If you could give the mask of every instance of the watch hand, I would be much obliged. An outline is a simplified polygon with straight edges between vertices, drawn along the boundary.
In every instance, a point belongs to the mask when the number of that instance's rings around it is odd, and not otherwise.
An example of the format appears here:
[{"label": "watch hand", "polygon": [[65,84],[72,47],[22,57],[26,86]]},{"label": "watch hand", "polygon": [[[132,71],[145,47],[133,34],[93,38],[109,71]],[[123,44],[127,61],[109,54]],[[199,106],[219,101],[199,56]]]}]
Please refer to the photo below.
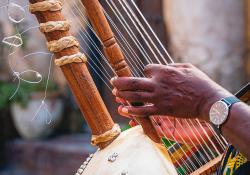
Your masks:
[{"label": "watch hand", "polygon": [[223,117],[218,110],[214,109],[221,117]]},{"label": "watch hand", "polygon": [[220,112],[218,110],[214,109],[216,112],[220,114]]}]

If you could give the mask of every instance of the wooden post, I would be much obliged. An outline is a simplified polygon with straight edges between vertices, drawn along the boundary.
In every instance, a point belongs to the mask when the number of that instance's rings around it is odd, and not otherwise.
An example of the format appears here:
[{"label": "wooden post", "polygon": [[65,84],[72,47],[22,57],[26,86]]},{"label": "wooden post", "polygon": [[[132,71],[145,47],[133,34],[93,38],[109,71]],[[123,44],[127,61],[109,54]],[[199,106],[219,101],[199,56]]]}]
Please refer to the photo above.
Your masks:
[{"label": "wooden post", "polygon": [[[132,75],[125,61],[122,53],[115,39],[112,31],[110,27],[102,10],[98,0],[81,0],[84,5],[86,9],[88,16],[95,31],[100,39],[103,43],[104,52],[116,75],[120,77],[124,76],[128,77],[132,77]],[[138,119],[141,124],[143,128],[145,133],[155,142],[158,143],[162,143],[162,141],[156,129],[155,128],[154,124],[149,117],[144,117],[146,118],[138,118]],[[140,103],[132,104],[132,105],[137,106],[141,106],[144,104]]]},{"label": "wooden post", "polygon": [[[61,67],[62,71],[72,91],[84,117],[93,135],[99,135],[109,130],[111,130],[114,125],[114,123],[108,112],[102,99],[94,83],[90,74],[89,73],[85,63],[72,63],[62,66]],[[50,21],[62,21],[66,20],[62,16],[60,11],[53,12],[49,11],[43,12],[36,12],[35,14],[37,18],[39,23],[44,23]],[[69,36],[71,35],[69,31],[56,31],[49,33],[44,33],[48,41],[57,40],[63,37]],[[54,53],[56,58],[58,59],[66,55],[71,55],[79,53],[78,47],[74,46],[73,47],[67,48],[59,52]],[[100,143],[99,146],[102,149],[109,145],[114,139],[107,142]],[[45,1],[43,0],[28,0],[32,3],[35,3]]]}]

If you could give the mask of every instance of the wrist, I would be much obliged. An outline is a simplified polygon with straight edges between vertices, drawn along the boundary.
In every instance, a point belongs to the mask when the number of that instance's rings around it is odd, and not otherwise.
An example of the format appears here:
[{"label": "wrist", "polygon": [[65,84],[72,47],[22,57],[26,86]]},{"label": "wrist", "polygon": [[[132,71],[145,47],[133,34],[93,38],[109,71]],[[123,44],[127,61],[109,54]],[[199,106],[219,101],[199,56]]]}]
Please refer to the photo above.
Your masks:
[{"label": "wrist", "polygon": [[213,104],[218,101],[222,99],[223,98],[225,98],[233,95],[226,90],[222,89],[223,90],[217,90],[210,94],[206,97],[204,97],[203,102],[201,105],[199,116],[200,118],[210,123],[210,121],[209,112]]}]

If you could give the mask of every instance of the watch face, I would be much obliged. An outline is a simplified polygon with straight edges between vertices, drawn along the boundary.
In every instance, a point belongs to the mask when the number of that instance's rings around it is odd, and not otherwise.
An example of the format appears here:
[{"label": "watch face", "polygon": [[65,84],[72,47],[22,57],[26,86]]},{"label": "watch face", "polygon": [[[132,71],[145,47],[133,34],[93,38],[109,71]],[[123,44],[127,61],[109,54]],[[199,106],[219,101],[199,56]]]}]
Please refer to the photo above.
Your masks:
[{"label": "watch face", "polygon": [[219,101],[214,104],[213,105],[210,110],[210,118],[211,122],[217,125],[223,124],[227,118],[228,114],[228,107],[226,103],[221,101]]}]

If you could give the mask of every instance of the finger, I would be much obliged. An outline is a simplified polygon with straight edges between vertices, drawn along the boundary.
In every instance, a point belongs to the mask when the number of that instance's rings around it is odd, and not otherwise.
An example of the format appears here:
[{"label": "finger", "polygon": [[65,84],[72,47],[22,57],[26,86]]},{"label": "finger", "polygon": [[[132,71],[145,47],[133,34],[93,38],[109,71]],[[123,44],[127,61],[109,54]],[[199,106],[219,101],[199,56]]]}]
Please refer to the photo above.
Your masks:
[{"label": "finger", "polygon": [[204,123],[205,121],[201,119],[197,119],[199,118],[195,119],[197,120],[201,123]]},{"label": "finger", "polygon": [[157,116],[151,116],[154,120],[155,121],[160,124],[164,121],[165,122],[167,122],[172,121],[173,123],[174,119],[175,118],[166,116],[159,115]]},{"label": "finger", "polygon": [[131,127],[133,127],[137,125],[135,120],[131,120],[129,123]]},{"label": "finger", "polygon": [[157,115],[154,115],[156,116],[151,116],[152,119],[156,124],[161,125],[164,121],[165,123],[165,118],[164,120],[161,116]]},{"label": "finger", "polygon": [[144,69],[144,71],[145,75],[149,78],[153,77],[154,74],[159,71],[160,67],[161,68],[165,66],[158,64],[148,64]]},{"label": "finger", "polygon": [[116,101],[121,104],[126,105],[128,105],[127,101],[121,98],[116,97]]},{"label": "finger", "polygon": [[168,140],[172,140],[173,141],[174,140],[172,132],[173,133],[174,132],[174,128],[172,127],[167,130],[166,129],[161,127],[162,126],[156,126],[156,130],[157,130],[160,136],[161,137],[162,137]]},{"label": "finger", "polygon": [[133,117],[132,116],[127,114],[123,112],[122,113],[122,108],[123,110],[124,106],[119,106],[118,109],[118,113],[123,116],[129,118],[133,119]]},{"label": "finger", "polygon": [[[177,70],[176,68],[172,66],[161,65],[151,64],[153,65],[149,65],[145,67],[144,71],[146,75],[150,78],[159,77],[156,74],[159,72],[163,73],[165,76],[166,77],[170,75],[175,74],[176,70]],[[153,80],[152,82],[154,82]]]},{"label": "finger", "polygon": [[160,124],[161,122],[159,116],[151,116],[151,118],[155,123],[156,124]]},{"label": "finger", "polygon": [[174,117],[164,116],[159,116],[165,121],[166,120],[167,121],[174,122],[175,118]]},{"label": "finger", "polygon": [[139,90],[152,91],[154,90],[153,83],[149,80],[151,79],[146,78],[142,78],[126,77],[116,77],[111,79],[111,84],[117,88],[117,89],[124,90]]},{"label": "finger", "polygon": [[170,63],[172,64],[168,64],[168,66],[179,68],[189,68],[194,67],[192,64],[188,63]]},{"label": "finger", "polygon": [[198,126],[199,128],[200,125],[205,126],[207,126],[204,120],[198,119],[190,119],[186,120],[186,123],[192,125],[190,126],[194,125],[192,126]]},{"label": "finger", "polygon": [[164,138],[164,135],[160,126],[155,126],[156,131],[159,133],[159,136]]},{"label": "finger", "polygon": [[165,119],[163,120],[161,116],[158,116],[158,125],[159,125],[163,128],[168,129],[175,126],[175,121],[170,119]]},{"label": "finger", "polygon": [[115,89],[113,93],[114,95],[123,99],[130,102],[154,102],[154,94],[150,92],[134,91],[122,91]]},{"label": "finger", "polygon": [[173,122],[174,118],[173,117],[165,116],[161,115],[160,117],[164,120],[172,120]]},{"label": "finger", "polygon": [[157,115],[159,112],[158,108],[154,106],[150,106],[146,105],[144,106],[137,106],[139,107],[127,106],[122,109],[122,111],[123,113],[135,116],[143,117],[146,116]]}]

